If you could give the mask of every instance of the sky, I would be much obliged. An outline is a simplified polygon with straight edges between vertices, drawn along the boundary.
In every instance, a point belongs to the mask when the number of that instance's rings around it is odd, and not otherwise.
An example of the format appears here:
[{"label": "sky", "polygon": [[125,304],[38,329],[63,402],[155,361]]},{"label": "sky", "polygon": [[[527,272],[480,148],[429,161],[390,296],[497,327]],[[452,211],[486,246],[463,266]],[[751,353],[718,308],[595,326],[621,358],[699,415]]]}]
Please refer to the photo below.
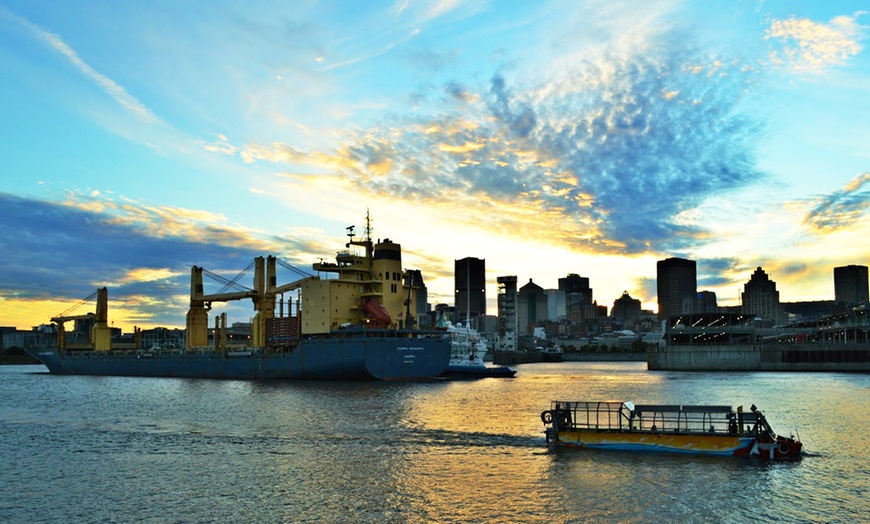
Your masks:
[{"label": "sky", "polygon": [[[0,9],[0,325],[30,329],[61,313],[94,311],[86,299],[100,287],[108,287],[110,323],[118,328],[184,327],[192,265],[252,288],[252,272],[244,273],[256,256],[272,255],[303,271],[345,247],[347,225],[361,232],[370,212],[373,238],[401,243],[405,268],[421,269],[432,303],[453,303],[453,261],[471,256],[486,259],[488,311],[496,315],[496,276],[513,275],[549,289],[570,272],[589,278],[596,302],[609,306],[625,291],[656,312],[656,260],[677,256],[697,261],[699,290],[715,291],[720,305],[739,305],[739,294],[757,266],[765,269],[785,302],[833,299],[833,267],[870,262],[870,1],[723,0],[415,1],[270,1],[234,2],[6,0]],[[215,306],[237,322],[249,321],[254,309],[249,301]],[[299,278],[280,265],[279,284]],[[206,280],[206,292],[217,292],[224,284]]]}]

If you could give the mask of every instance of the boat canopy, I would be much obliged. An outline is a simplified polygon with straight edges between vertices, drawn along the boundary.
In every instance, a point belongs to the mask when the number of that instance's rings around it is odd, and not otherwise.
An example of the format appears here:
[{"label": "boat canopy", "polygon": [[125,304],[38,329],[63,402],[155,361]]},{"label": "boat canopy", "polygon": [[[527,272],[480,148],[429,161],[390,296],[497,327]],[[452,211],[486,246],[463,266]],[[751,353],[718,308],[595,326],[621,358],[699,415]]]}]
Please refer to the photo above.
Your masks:
[{"label": "boat canopy", "polygon": [[741,434],[749,429],[745,424],[755,424],[756,418],[755,413],[744,413],[739,408],[737,412],[729,405],[636,405],[629,401],[606,401],[594,402],[572,401],[552,401],[551,408],[552,412],[562,414],[559,423],[560,429],[579,429],[602,430],[658,432],[699,433],[720,433]]}]

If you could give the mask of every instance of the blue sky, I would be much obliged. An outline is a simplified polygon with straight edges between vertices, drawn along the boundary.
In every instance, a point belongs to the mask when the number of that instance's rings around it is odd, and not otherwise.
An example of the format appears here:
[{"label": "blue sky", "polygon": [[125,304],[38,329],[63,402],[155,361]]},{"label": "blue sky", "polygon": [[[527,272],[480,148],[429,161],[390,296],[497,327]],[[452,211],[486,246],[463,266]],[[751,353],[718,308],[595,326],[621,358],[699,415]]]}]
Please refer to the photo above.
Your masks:
[{"label": "blue sky", "polygon": [[[302,269],[342,248],[346,225],[362,226],[367,208],[373,217],[374,236],[402,243],[406,267],[422,269],[432,300],[452,303],[452,261],[469,256],[486,258],[491,308],[495,314],[495,276],[512,274],[550,289],[569,272],[588,277],[598,302],[610,306],[625,290],[655,311],[655,261],[675,255],[698,262],[699,288],[715,291],[721,305],[736,305],[741,288],[758,265],[772,277],[784,301],[833,299],[833,266],[870,263],[868,204],[870,173],[870,56],[870,4],[866,1],[599,1],[249,2],[11,2],[0,5],[0,140],[3,160],[0,196],[0,324],[25,328],[45,322],[105,285],[109,288],[110,316],[117,327],[183,326],[192,264],[233,279],[258,255],[274,254]],[[248,321],[252,307],[232,305],[231,320]]]}]

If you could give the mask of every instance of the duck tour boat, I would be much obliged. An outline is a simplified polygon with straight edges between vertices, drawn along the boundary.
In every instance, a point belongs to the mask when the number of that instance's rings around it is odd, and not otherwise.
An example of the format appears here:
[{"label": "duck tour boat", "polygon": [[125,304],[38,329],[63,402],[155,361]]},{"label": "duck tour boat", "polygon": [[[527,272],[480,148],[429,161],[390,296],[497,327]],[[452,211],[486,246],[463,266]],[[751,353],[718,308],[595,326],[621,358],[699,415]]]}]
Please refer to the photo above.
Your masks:
[{"label": "duck tour boat", "polygon": [[740,405],[735,412],[730,406],[643,405],[617,401],[586,402],[578,401],[552,401],[550,409],[541,412],[541,419],[545,426],[547,443],[556,446],[602,449],[667,452],[724,456],[751,456],[772,460],[798,459],[803,445],[792,436],[788,438],[776,435],[761,412],[753,404],[747,414]]}]

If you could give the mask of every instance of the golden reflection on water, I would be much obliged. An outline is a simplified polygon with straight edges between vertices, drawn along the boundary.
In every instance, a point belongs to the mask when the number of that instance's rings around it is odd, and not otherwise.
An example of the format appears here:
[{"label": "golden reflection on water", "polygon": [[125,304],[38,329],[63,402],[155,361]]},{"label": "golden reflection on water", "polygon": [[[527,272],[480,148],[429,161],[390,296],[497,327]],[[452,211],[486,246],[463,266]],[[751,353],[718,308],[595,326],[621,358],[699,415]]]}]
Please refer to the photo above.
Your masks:
[{"label": "golden reflection on water", "polygon": [[[355,383],[300,381],[253,382],[38,376],[0,370],[7,383],[7,402],[0,410],[0,451],[15,467],[0,470],[1,520],[37,522],[73,521],[87,514],[95,521],[112,521],[121,513],[135,520],[210,522],[548,522],[862,522],[870,512],[870,466],[864,422],[870,399],[870,376],[814,373],[687,373],[646,371],[644,363],[557,363],[520,365],[516,379],[418,383]],[[799,431],[808,456],[792,464],[730,458],[546,448],[540,414],[552,400],[630,400],[640,403],[758,405],[778,433]],[[94,485],[123,487],[94,492]]]}]

